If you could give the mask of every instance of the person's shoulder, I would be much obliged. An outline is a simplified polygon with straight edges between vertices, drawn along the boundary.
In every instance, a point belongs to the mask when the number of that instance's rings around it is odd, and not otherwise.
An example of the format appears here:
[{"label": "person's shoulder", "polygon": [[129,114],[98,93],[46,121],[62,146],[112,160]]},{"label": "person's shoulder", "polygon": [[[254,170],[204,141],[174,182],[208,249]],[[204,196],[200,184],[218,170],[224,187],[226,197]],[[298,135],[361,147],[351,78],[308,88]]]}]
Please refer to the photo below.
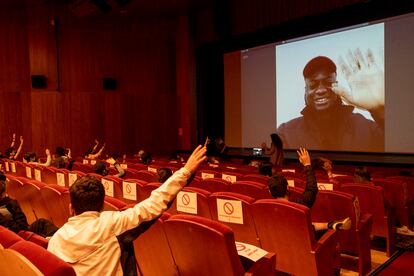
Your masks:
[{"label": "person's shoulder", "polygon": [[302,117],[304,116],[300,116],[300,117],[295,118],[288,121],[284,123],[280,124],[279,128],[278,126],[278,131],[281,130],[283,131],[285,129],[294,128],[298,126],[303,123],[304,118]]}]

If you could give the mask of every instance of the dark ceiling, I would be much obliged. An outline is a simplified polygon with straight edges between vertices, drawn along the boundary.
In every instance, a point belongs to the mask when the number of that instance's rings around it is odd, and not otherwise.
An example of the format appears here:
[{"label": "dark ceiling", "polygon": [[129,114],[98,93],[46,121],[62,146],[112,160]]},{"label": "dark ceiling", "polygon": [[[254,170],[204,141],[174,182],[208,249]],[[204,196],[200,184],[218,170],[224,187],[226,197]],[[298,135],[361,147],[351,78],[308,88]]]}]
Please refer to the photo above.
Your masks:
[{"label": "dark ceiling", "polygon": [[68,8],[74,12],[77,16],[91,16],[108,15],[113,16],[132,15],[148,17],[149,16],[163,16],[185,14],[194,9],[199,9],[210,6],[215,0],[0,0],[0,7],[23,7],[44,6],[63,7]]}]

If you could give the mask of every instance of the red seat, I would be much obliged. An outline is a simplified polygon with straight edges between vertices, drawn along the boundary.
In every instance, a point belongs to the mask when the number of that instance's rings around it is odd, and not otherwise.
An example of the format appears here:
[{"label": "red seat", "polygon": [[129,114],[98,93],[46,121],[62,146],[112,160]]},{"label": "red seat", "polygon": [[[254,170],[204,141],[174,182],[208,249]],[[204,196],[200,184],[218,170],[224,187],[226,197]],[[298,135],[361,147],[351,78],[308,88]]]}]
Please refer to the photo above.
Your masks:
[{"label": "red seat", "polygon": [[197,276],[224,275],[274,275],[275,255],[270,253],[255,262],[252,267],[246,271],[243,267],[237,252],[235,244],[234,235],[231,229],[227,226],[212,220],[203,217],[179,214],[172,217],[164,222],[164,227],[174,259],[181,276],[199,275]]},{"label": "red seat", "polygon": [[17,200],[18,195],[20,194],[20,190],[23,186],[23,182],[17,178],[14,177],[10,175],[7,176],[9,179],[6,186],[7,190],[7,194],[12,198]]},{"label": "red seat", "polygon": [[386,238],[386,246],[387,256],[391,256],[394,252],[395,248],[395,216],[391,210],[387,210],[385,204],[383,191],[382,187],[363,184],[344,184],[340,187],[342,191],[358,196],[360,208],[362,213],[369,213],[373,215],[372,231],[372,235]]},{"label": "red seat", "polygon": [[23,185],[18,196],[17,194],[17,199],[22,209],[26,216],[27,220],[29,224],[33,223],[36,219],[43,218],[51,220],[51,218],[47,207],[40,193],[40,189],[47,184],[34,180],[24,180],[23,178],[19,178],[23,181]]},{"label": "red seat", "polygon": [[[347,231],[338,231],[339,239],[342,253],[354,256],[358,256],[358,264],[357,268],[351,267],[345,267],[345,268],[358,271],[360,275],[366,275],[371,269],[371,260],[370,245],[371,241],[370,236],[372,225],[372,215],[364,212],[360,213],[360,209],[358,199],[352,194],[336,191],[319,191],[317,195],[316,200],[311,210],[312,214],[312,221],[317,222],[328,222],[343,219],[349,217],[352,223],[351,229]],[[349,256],[342,255],[344,258],[350,259]]]},{"label": "red seat", "polygon": [[30,241],[46,249],[47,249],[48,243],[49,240],[44,237],[39,235],[35,233],[34,232],[21,230],[21,231],[17,234],[25,240]]},{"label": "red seat", "polygon": [[86,175],[86,173],[79,171],[72,171],[68,173],[68,187],[72,186],[73,184],[77,179]]},{"label": "red seat", "polygon": [[147,184],[140,187],[139,196],[142,197],[138,200],[141,201],[147,199],[151,194],[151,192],[161,186],[161,183],[157,182],[153,182],[151,183],[147,183]]},{"label": "red seat", "polygon": [[[248,196],[230,192],[217,192],[210,195],[209,200],[209,205],[212,217],[212,219],[227,225],[233,230],[236,241],[238,241],[254,245],[260,247],[260,242],[257,235],[256,228],[254,223],[251,205],[255,200],[254,198]],[[237,207],[237,202],[240,202],[241,209],[239,214]],[[224,201],[223,205],[219,207],[218,200]]]},{"label": "red seat", "polygon": [[199,188],[212,192],[228,191],[230,183],[230,182],[227,181],[219,178],[206,178],[197,183],[191,183],[190,186]]},{"label": "red seat", "polygon": [[122,199],[125,203],[130,204],[134,204],[138,202],[139,202],[142,197],[140,194],[139,194],[143,186],[147,184],[148,183],[142,180],[134,179],[129,178],[122,181],[122,192],[123,194]]},{"label": "red seat", "polygon": [[[195,214],[209,219],[213,219],[212,218],[208,201],[208,199],[211,194],[209,191],[195,187],[184,187],[182,191],[185,192],[196,193],[197,199],[197,209]],[[178,202],[176,201],[181,199],[180,195],[178,195],[172,206],[178,214],[183,213],[181,214],[186,214],[190,213],[190,211],[185,209],[179,206],[183,206],[185,204],[181,204],[177,203]]]},{"label": "red seat", "polygon": [[105,196],[104,203],[103,211],[120,211],[124,209],[127,205],[122,201],[118,199],[107,196]]},{"label": "red seat", "polygon": [[120,200],[123,200],[122,183],[122,179],[112,176],[106,176],[101,178],[101,181],[104,186],[106,195],[109,196],[116,198]]},{"label": "red seat", "polygon": [[244,174],[233,171],[223,171],[221,175],[221,178],[231,183],[242,179],[243,175]]},{"label": "red seat", "polygon": [[380,179],[378,178],[371,181],[377,186],[381,186],[384,191],[384,196],[386,203],[390,205],[395,211],[396,218],[397,220],[397,224],[407,226],[412,230],[412,224],[410,212],[408,204],[408,199],[407,184],[403,181],[395,179],[388,179],[384,178]]},{"label": "red seat", "polygon": [[179,275],[170,248],[163,226],[165,220],[169,218],[169,213],[164,213],[149,229],[133,241],[134,249],[138,268],[141,275],[157,276],[160,275]]},{"label": "red seat", "polygon": [[233,183],[229,186],[229,192],[232,192],[241,194],[249,196],[257,200],[258,199],[264,199],[268,198],[268,199],[272,198],[267,185],[256,182],[244,180],[240,181],[237,181]]},{"label": "red seat", "polygon": [[70,201],[70,197],[68,188],[64,187],[55,184],[52,184],[44,186],[40,189],[40,193],[47,208],[49,212],[52,222],[58,227],[63,226],[68,220],[70,216],[69,207]]},{"label": "red seat", "polygon": [[2,248],[7,248],[19,241],[23,240],[24,239],[17,234],[3,226],[0,225],[0,244],[4,247]]},{"label": "red seat", "polygon": [[19,241],[8,248],[16,251],[20,253],[24,256],[40,270],[44,275],[57,276],[75,276],[76,274],[72,266],[60,259],[56,256],[40,246],[34,243],[27,241]]},{"label": "red seat", "polygon": [[258,235],[263,249],[276,253],[277,257],[276,269],[288,273],[296,275],[333,275],[335,266],[334,264],[338,263],[339,253],[337,250],[338,242],[338,238],[337,233],[333,230],[329,230],[321,237],[319,241],[315,240],[314,232],[312,226],[310,210],[306,207],[302,205],[284,200],[276,199],[262,199],[253,203],[253,214]]},{"label": "red seat", "polygon": [[142,180],[148,182],[154,182],[158,181],[158,180],[157,176],[155,172],[153,172],[146,170],[141,170],[136,173],[136,178],[140,180]]},{"label": "red seat", "polygon": [[212,170],[208,169],[200,169],[199,171],[198,169],[197,176],[198,176],[202,179],[213,178],[221,178],[221,173],[220,173],[217,171]]},{"label": "red seat", "polygon": [[269,177],[267,176],[255,174],[247,174],[242,177],[242,180],[251,181],[253,181],[267,185],[268,185],[268,183]]}]

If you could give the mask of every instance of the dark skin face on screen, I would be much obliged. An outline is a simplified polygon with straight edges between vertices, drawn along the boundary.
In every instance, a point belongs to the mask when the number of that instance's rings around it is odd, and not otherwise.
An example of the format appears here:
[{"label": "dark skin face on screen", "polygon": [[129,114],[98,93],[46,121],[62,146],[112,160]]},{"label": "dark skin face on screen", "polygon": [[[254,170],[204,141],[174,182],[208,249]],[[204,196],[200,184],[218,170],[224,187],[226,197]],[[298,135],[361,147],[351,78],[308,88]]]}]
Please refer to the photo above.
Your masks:
[{"label": "dark skin face on screen", "polygon": [[336,85],[336,72],[328,73],[321,71],[322,72],[317,72],[310,77],[305,79],[305,85],[306,83],[305,92],[305,97],[306,105],[312,107],[314,110],[319,111],[328,110],[333,107],[336,103],[338,99],[338,95],[333,92],[332,87]]}]

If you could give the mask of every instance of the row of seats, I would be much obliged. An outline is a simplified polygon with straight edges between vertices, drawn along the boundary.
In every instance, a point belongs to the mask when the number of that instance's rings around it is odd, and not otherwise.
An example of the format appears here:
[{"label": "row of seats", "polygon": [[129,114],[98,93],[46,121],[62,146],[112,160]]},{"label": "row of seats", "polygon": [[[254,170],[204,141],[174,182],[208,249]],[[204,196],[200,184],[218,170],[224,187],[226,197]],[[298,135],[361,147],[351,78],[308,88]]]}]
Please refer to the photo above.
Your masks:
[{"label": "row of seats", "polygon": [[55,276],[75,276],[76,274],[74,270],[71,266],[60,259],[53,254],[49,252],[44,248],[30,241],[28,241],[4,227],[0,226],[0,275],[8,276],[21,275],[29,276],[33,275],[38,276],[42,275]]},{"label": "row of seats", "polygon": [[[228,192],[211,193],[202,189],[193,187],[186,187],[183,192],[179,194],[169,211],[174,214],[177,213],[194,213],[207,218],[216,220],[228,225],[234,232],[236,240],[255,245],[264,248],[257,229],[255,221],[259,215],[253,215],[252,206],[255,202],[255,199],[246,195]],[[34,214],[43,214],[48,210],[52,210],[56,213],[42,216],[50,219],[59,226],[63,224],[69,216],[67,204],[60,204],[69,200],[67,189],[54,185],[39,185],[38,181],[24,179],[17,177],[9,183],[16,183],[33,191],[29,197],[20,199],[21,205],[27,207],[32,208]],[[354,248],[353,252],[357,255],[364,255],[361,261],[364,265],[360,267],[365,271],[369,268],[370,263],[369,246],[369,235],[370,231],[369,226],[364,226],[369,224],[368,218],[359,219],[356,211],[352,212],[354,205],[354,198],[348,198],[347,204],[348,210],[340,207],[346,205],[344,200],[341,201],[336,198],[332,197],[335,193],[329,197],[331,200],[321,200],[323,194],[329,191],[319,193],[315,206],[320,206],[319,202],[324,202],[325,207],[318,209],[323,210],[329,209],[336,210],[340,210],[340,212],[335,212],[328,217],[324,217],[319,213],[319,219],[326,221],[334,219],[341,219],[345,217],[351,217],[355,226],[354,230],[351,232],[354,236],[358,234],[358,239],[365,242],[368,241],[368,246],[360,246],[364,252],[362,253]],[[125,203],[110,197],[106,197],[105,210],[121,210],[127,207]],[[44,199],[43,194],[55,194],[53,199],[50,195],[47,199],[48,204],[54,205],[42,210],[45,204],[34,204],[31,200],[29,205],[22,202],[30,198]],[[230,207],[230,212],[238,215],[229,215],[222,211],[218,213],[219,208],[224,208],[224,206]],[[149,186],[147,197],[151,190],[159,186],[159,184],[151,183],[143,186],[144,187]],[[14,194],[18,199],[20,195],[27,194],[27,192],[18,191]],[[332,209],[330,205],[341,202],[341,204]],[[344,239],[348,241],[353,240],[356,237]],[[218,200],[223,200],[219,207]],[[27,208],[23,210],[27,213]],[[316,212],[312,211],[312,216]],[[269,251],[273,252],[272,247]],[[40,196],[36,192],[40,192]],[[346,210],[345,214],[342,210]]]}]

